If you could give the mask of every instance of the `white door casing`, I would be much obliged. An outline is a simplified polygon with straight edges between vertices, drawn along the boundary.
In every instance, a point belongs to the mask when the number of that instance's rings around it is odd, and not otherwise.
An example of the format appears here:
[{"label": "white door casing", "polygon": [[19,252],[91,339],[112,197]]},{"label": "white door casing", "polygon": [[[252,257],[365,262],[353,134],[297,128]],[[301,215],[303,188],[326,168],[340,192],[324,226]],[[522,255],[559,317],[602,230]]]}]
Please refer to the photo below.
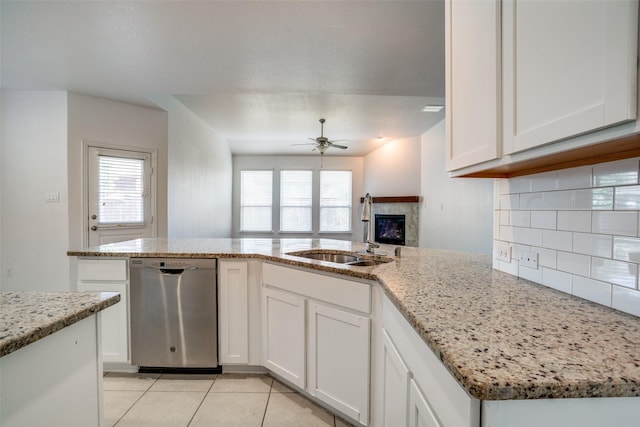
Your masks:
[{"label": "white door casing", "polygon": [[[154,221],[155,213],[155,196],[156,186],[154,172],[156,154],[152,151],[100,145],[93,143],[85,142],[85,187],[84,194],[85,200],[83,204],[85,212],[83,228],[84,232],[84,241],[87,246],[92,247],[105,244],[145,237],[155,237],[157,233],[157,228]],[[100,166],[101,159],[130,160],[143,166],[141,172],[142,178],[141,189],[142,203],[140,217],[134,221],[125,221],[121,222],[105,221],[101,214],[100,203],[103,207],[110,202],[115,204],[124,202],[120,200],[107,200],[99,194]]]}]

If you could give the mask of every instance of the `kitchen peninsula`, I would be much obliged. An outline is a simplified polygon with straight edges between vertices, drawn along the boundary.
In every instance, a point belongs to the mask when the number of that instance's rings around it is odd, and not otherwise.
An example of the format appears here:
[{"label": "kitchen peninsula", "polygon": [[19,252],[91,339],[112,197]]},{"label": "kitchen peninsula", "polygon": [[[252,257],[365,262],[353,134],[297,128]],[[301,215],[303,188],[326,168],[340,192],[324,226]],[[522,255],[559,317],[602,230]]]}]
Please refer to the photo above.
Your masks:
[{"label": "kitchen peninsula", "polygon": [[[407,371],[405,392],[411,409],[408,414],[431,417],[437,425],[455,425],[457,413],[462,413],[465,425],[475,426],[538,425],[635,425],[640,416],[640,319],[492,269],[490,256],[419,248],[402,247],[401,257],[393,257],[394,247],[382,245],[379,251],[394,258],[391,262],[363,267],[302,258],[294,253],[318,251],[340,253],[363,252],[363,243],[319,239],[139,239],[67,253],[82,259],[126,259],[132,257],[217,258],[221,261],[252,260],[268,265],[367,282],[381,291],[380,302],[373,297],[371,315],[371,377],[372,425],[384,425],[391,410],[387,388],[387,361],[395,361]],[[464,403],[456,407],[443,409],[438,396],[451,390]],[[417,379],[431,374],[435,377],[419,383]],[[434,393],[427,382],[440,386]]]},{"label": "kitchen peninsula", "polygon": [[102,406],[102,362],[100,352],[100,344],[98,312],[120,301],[120,295],[112,293],[80,292],[0,292],[0,425],[8,427],[34,425],[85,426],[100,425]]}]

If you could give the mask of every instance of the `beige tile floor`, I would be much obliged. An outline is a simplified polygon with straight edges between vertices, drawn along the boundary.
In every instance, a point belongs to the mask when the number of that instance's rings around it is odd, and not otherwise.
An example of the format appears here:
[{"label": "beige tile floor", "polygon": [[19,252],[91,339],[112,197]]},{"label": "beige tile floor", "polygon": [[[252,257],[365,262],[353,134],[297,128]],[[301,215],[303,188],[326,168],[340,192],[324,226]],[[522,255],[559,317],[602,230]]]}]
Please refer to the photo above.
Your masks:
[{"label": "beige tile floor", "polygon": [[188,426],[193,427],[212,426],[273,427],[326,426],[341,427],[351,425],[267,375],[250,374],[196,375],[107,373],[104,378],[104,409],[106,426],[166,427]]}]

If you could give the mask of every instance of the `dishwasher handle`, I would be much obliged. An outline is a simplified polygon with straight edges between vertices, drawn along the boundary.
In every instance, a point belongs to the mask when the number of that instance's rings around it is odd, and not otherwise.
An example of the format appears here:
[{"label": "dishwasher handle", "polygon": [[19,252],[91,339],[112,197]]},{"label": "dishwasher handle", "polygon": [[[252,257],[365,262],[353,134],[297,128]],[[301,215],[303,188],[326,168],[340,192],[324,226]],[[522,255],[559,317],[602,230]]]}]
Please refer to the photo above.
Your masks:
[{"label": "dishwasher handle", "polygon": [[194,266],[183,268],[175,268],[161,267],[157,267],[145,266],[145,268],[159,271],[164,275],[178,275],[182,274],[185,270],[195,270],[198,268]]}]

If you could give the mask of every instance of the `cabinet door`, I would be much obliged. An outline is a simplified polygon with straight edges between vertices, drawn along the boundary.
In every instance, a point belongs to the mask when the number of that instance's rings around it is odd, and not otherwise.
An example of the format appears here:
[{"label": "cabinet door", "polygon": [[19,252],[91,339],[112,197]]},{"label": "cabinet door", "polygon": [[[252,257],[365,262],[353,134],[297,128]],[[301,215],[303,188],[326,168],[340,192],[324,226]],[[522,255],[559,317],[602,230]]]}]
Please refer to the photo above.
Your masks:
[{"label": "cabinet door", "polygon": [[246,262],[227,262],[222,261],[218,262],[219,270],[218,296],[219,320],[219,337],[220,363],[248,364],[249,358],[248,300],[248,275]]},{"label": "cabinet door", "polygon": [[446,50],[446,129],[447,151],[446,166],[449,171],[495,159],[500,156],[501,143],[501,113],[500,47],[501,43],[500,20],[500,0],[447,0],[445,4],[446,33],[445,38]]},{"label": "cabinet door", "polygon": [[428,403],[418,386],[414,379],[410,380],[409,401],[409,427],[442,427],[442,425],[435,416]]},{"label": "cabinet door", "polygon": [[78,285],[78,291],[119,292],[121,297],[120,302],[102,311],[101,320],[102,358],[104,362],[116,362],[129,363],[128,306],[128,287],[127,283],[92,283],[80,282]]},{"label": "cabinet door", "polygon": [[383,341],[383,368],[382,377],[383,399],[382,403],[383,407],[383,415],[382,419],[384,427],[396,427],[407,426],[408,400],[409,390],[411,375],[408,368],[405,364],[387,332],[384,328],[382,331]]},{"label": "cabinet door", "polygon": [[316,303],[309,303],[309,355],[308,369],[309,393],[364,425],[368,425],[370,339],[368,318],[357,315]]},{"label": "cabinet door", "polygon": [[263,329],[263,363],[265,367],[301,388],[305,388],[305,300],[301,297],[267,288],[264,288],[262,301]]},{"label": "cabinet door", "polygon": [[638,11],[636,0],[610,0],[587,1],[562,0],[548,1],[524,0],[503,0],[503,136],[505,153],[516,152],[636,118],[637,29]]}]

